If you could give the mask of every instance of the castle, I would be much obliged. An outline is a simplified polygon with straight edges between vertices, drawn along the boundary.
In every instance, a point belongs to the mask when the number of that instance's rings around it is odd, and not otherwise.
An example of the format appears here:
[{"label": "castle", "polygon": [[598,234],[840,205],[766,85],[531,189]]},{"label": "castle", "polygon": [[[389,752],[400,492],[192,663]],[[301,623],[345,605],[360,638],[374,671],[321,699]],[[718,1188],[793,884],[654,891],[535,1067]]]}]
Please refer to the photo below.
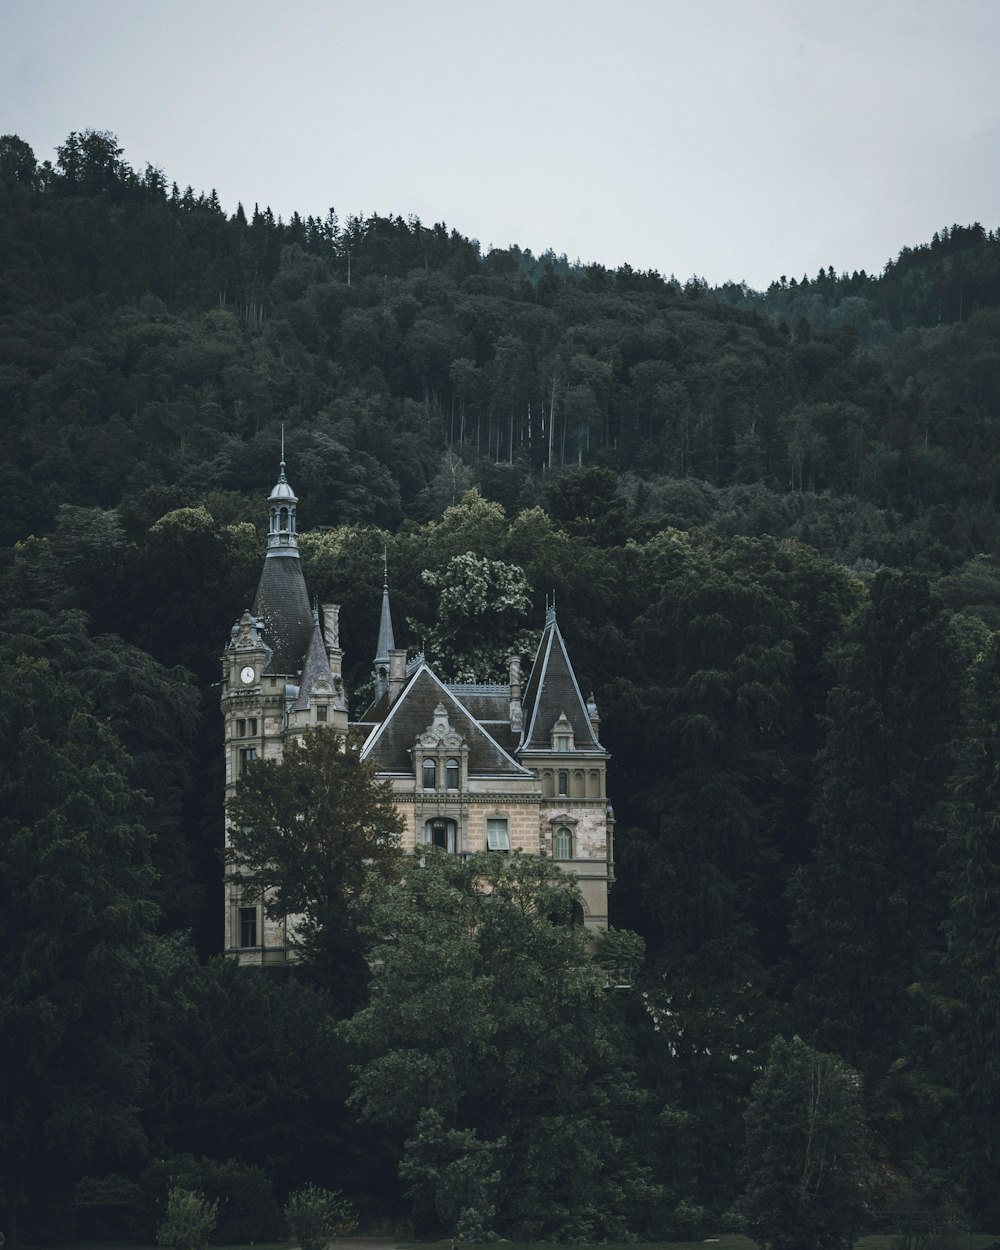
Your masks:
[{"label": "castle", "polygon": [[[234,625],[224,653],[221,701],[224,720],[227,800],[248,761],[280,758],[285,742],[309,728],[327,728],[361,742],[361,753],[390,784],[405,825],[401,847],[410,854],[429,844],[456,854],[484,851],[548,856],[577,879],[583,904],[578,921],[598,930],[607,927],[608,888],[613,878],[613,812],[606,795],[607,752],[598,739],[599,719],[593,699],[584,701],[552,607],[548,611],[532,667],[523,681],[520,655],[509,658],[509,680],[503,684],[447,684],[421,655],[411,658],[395,645],[387,574],[383,578],[382,604],[374,660],[374,699],[358,720],[351,720],[342,674],[338,605],[312,610],[299,558],[295,495],[287,480],[283,450],[279,478],[269,497],[267,549],[253,607]],[[244,964],[279,964],[288,960],[290,919],[270,920],[259,902],[243,900],[238,870],[228,867],[225,892],[225,950]]]}]

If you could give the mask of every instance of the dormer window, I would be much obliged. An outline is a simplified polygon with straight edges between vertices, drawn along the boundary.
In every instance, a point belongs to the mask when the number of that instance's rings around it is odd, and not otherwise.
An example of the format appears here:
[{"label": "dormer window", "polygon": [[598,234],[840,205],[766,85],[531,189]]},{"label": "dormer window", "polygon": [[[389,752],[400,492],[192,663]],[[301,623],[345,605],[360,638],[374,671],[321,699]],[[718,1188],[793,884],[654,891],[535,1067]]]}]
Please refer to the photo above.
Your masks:
[{"label": "dormer window", "polygon": [[446,707],[440,702],[434,710],[433,721],[416,739],[413,749],[414,766],[424,790],[445,790],[449,792],[460,792],[468,772],[468,748],[461,734],[451,727]]},{"label": "dormer window", "polygon": [[574,730],[564,711],[553,726],[551,740],[552,750],[558,752],[567,752],[575,750]]}]

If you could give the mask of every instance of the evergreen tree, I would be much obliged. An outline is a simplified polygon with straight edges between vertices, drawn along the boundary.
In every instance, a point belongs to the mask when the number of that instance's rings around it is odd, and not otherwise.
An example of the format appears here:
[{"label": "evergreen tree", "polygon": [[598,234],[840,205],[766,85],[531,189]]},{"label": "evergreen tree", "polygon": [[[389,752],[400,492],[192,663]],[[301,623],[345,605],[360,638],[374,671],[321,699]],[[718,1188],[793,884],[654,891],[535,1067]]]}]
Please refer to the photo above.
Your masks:
[{"label": "evergreen tree", "polygon": [[950,832],[946,847],[950,905],[946,927],[947,949],[938,980],[938,992],[946,1005],[937,1049],[939,1073],[958,1097],[958,1167],[955,1158],[955,1134],[949,1134],[947,1162],[953,1174],[965,1180],[973,1209],[987,1227],[1000,1219],[996,1180],[1000,1159],[1000,942],[996,922],[1000,891],[1000,635],[994,633],[973,668],[966,730],[959,747],[950,807]]},{"label": "evergreen tree", "polygon": [[44,660],[24,657],[0,647],[0,668],[5,696],[0,713],[0,1189],[9,1239],[16,1245],[23,1221],[36,1239],[56,1231],[46,1217],[68,1209],[68,1189],[86,1168],[105,1168],[140,1155],[144,1143],[137,1110],[146,1082],[148,1027],[158,959],[154,938],[155,908],[147,901],[153,886],[148,836],[141,822],[147,805],[132,783],[130,762],[111,730],[89,709],[87,701]]},{"label": "evergreen tree", "polygon": [[819,789],[814,811],[817,828],[816,856],[802,870],[795,891],[795,939],[805,961],[801,1000],[805,1022],[820,1046],[837,1050],[876,1084],[907,1050],[908,990],[937,941],[945,906],[940,875],[941,809],[951,766],[950,744],[957,726],[963,663],[946,615],[931,594],[926,578],[882,571],[873,582],[870,600],[856,619],[840,660],[839,680],[828,700],[829,734],[820,758]]}]

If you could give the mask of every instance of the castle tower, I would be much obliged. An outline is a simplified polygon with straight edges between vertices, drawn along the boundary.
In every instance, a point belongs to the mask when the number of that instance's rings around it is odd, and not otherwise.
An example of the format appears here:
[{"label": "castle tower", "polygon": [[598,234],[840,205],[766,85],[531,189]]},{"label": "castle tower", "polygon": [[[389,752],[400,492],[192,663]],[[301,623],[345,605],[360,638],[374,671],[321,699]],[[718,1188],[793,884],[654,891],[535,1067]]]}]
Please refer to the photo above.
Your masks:
[{"label": "castle tower", "polygon": [[521,764],[531,769],[541,782],[540,827],[540,851],[577,878],[586,911],[585,922],[594,927],[607,927],[608,890],[614,879],[613,840],[614,820],[606,789],[608,753],[598,739],[599,716],[594,698],[584,700],[560,630],[553,601],[546,611],[545,625],[521,702],[521,734],[516,755]]},{"label": "castle tower", "polygon": [[[222,661],[221,702],[224,720],[227,801],[246,766],[258,759],[280,758],[291,715],[301,696],[301,675],[318,629],[310,606],[299,557],[296,512],[298,500],[286,477],[283,440],[278,480],[267,499],[269,522],[265,559],[251,610],[244,613],[233,628]],[[246,963],[282,963],[286,957],[286,924],[267,920],[260,903],[244,901],[238,873],[230,866],[226,874],[225,950]],[[342,691],[330,673],[321,637],[322,666],[314,665],[310,674],[314,686],[318,680],[330,687],[326,702],[328,722],[347,733],[347,710]],[[300,725],[317,714],[307,697],[304,710],[297,713]]]}]

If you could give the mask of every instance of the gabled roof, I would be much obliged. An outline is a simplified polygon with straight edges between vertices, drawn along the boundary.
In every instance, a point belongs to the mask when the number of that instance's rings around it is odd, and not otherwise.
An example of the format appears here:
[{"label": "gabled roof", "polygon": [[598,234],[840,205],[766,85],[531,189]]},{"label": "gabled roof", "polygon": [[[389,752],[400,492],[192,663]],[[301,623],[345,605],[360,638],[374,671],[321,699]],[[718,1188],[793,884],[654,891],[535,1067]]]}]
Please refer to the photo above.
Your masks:
[{"label": "gabled roof", "polygon": [[550,611],[525,689],[522,702],[524,727],[520,750],[552,749],[552,728],[563,713],[572,726],[576,750],[604,750],[596,737],[555,617],[554,611]]},{"label": "gabled roof", "polygon": [[252,610],[254,616],[262,622],[264,638],[273,653],[265,673],[288,676],[300,673],[310,643],[313,625],[312,614],[300,562],[296,555],[278,559],[265,559]]},{"label": "gabled roof", "polygon": [[373,760],[380,771],[405,773],[413,771],[411,751],[417,738],[433,721],[435,708],[440,704],[444,705],[451,727],[464,739],[469,751],[468,766],[470,774],[505,775],[521,778],[531,775],[475,719],[423,661],[418,667],[390,709],[385,719],[368,740],[362,751],[362,758]]},{"label": "gabled roof", "polygon": [[335,680],[330,669],[318,619],[318,613],[313,613],[313,629],[299,684],[299,694],[292,710],[299,711],[308,709],[317,682],[324,681],[334,696],[333,703],[338,709],[345,710],[346,706],[343,696],[338,694]]}]

